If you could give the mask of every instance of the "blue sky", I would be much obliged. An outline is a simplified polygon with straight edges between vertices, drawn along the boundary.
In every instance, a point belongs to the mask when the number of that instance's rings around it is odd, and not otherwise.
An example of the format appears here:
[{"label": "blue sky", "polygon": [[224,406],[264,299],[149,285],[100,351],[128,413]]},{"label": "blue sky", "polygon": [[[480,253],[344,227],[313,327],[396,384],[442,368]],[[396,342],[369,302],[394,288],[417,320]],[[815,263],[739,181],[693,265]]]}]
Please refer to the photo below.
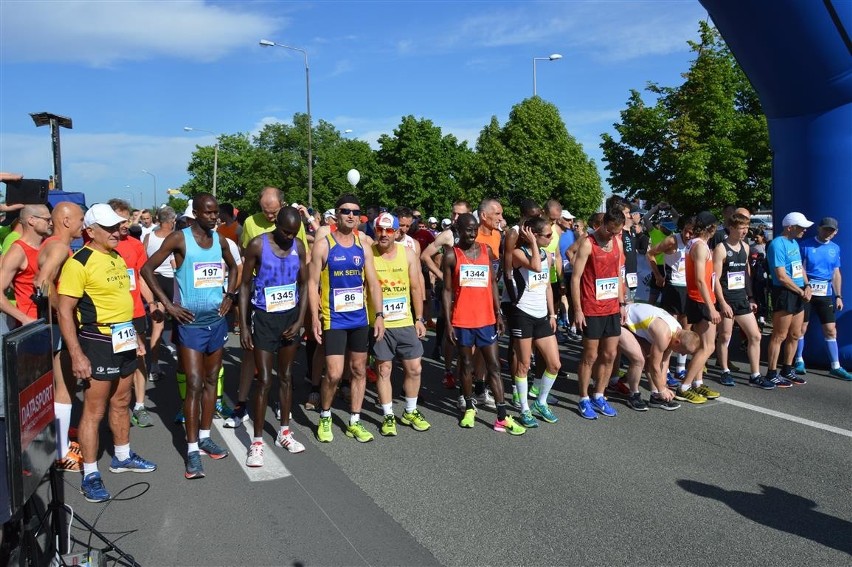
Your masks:
[{"label": "blue sky", "polygon": [[533,94],[533,58],[561,54],[562,60],[537,62],[537,94],[558,107],[570,133],[580,141],[605,178],[599,145],[601,132],[611,131],[632,87],[641,90],[648,81],[677,85],[691,58],[686,41],[695,38],[699,20],[707,16],[697,0],[502,2],[473,1],[299,2],[225,2],[183,1],[103,2],[0,0],[0,171],[21,172],[32,178],[45,178],[53,172],[49,127],[36,128],[28,113],[46,111],[72,118],[75,128],[61,132],[64,189],[86,192],[89,204],[118,196],[149,206],[153,200],[154,179],[141,170],[156,174],[159,200],[188,179],[186,168],[196,144],[213,144],[213,135],[182,130],[185,125],[218,133],[257,132],[268,122],[290,122],[295,112],[305,112],[305,74],[302,54],[285,49],[259,47],[260,38],[305,49],[309,56],[312,115],[375,146],[378,137],[393,130],[405,114],[430,119],[445,132],[474,144],[480,130],[495,115],[504,124],[512,106]]}]

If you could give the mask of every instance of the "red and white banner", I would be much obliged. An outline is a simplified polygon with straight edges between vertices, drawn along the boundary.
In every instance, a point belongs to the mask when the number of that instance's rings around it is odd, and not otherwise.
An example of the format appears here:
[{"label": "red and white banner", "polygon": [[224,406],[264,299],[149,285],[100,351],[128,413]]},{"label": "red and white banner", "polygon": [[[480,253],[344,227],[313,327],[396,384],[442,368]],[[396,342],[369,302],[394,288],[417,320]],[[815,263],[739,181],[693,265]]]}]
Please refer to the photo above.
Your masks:
[{"label": "red and white banner", "polygon": [[52,369],[19,393],[21,436],[21,451],[25,451],[36,437],[40,433],[54,420],[54,389],[53,374]]}]

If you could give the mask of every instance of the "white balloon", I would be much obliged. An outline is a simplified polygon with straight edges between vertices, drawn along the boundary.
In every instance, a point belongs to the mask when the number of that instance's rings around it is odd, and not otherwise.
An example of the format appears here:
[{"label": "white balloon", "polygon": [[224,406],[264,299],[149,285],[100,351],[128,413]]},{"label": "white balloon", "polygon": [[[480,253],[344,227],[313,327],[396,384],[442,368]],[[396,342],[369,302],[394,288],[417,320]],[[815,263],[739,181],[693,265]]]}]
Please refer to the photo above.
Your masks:
[{"label": "white balloon", "polygon": [[356,169],[350,169],[347,174],[347,179],[350,184],[354,187],[356,187],[360,180],[360,172]]}]

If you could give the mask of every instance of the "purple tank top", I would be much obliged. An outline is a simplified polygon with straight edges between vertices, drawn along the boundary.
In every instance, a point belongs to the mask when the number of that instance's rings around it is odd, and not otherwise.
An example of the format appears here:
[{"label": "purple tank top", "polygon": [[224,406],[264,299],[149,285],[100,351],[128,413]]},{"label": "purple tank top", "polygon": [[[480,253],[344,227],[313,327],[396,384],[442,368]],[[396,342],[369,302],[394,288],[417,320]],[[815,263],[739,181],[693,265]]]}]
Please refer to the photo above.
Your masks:
[{"label": "purple tank top", "polygon": [[284,258],[277,256],[273,251],[269,242],[270,234],[262,234],[262,247],[261,256],[254,282],[254,290],[252,298],[252,304],[255,308],[270,312],[285,312],[296,307],[299,301],[298,288],[299,258],[294,240],[288,255]]}]

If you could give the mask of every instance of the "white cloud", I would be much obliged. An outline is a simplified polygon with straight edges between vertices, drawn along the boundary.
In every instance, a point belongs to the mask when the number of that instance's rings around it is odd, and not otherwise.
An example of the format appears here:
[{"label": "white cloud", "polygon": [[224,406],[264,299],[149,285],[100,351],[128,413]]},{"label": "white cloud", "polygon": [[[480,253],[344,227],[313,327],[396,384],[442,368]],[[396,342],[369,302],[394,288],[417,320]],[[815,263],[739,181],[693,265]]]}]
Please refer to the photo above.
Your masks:
[{"label": "white cloud", "polygon": [[4,63],[35,62],[39,61],[83,63],[94,66],[108,66],[125,60],[143,60],[165,56],[204,62],[214,61],[237,47],[253,45],[261,38],[280,28],[287,21],[263,15],[250,13],[236,8],[237,4],[211,5],[200,0],[168,1],[110,1],[106,2],[29,0],[21,2],[0,1],[0,49]]}]

